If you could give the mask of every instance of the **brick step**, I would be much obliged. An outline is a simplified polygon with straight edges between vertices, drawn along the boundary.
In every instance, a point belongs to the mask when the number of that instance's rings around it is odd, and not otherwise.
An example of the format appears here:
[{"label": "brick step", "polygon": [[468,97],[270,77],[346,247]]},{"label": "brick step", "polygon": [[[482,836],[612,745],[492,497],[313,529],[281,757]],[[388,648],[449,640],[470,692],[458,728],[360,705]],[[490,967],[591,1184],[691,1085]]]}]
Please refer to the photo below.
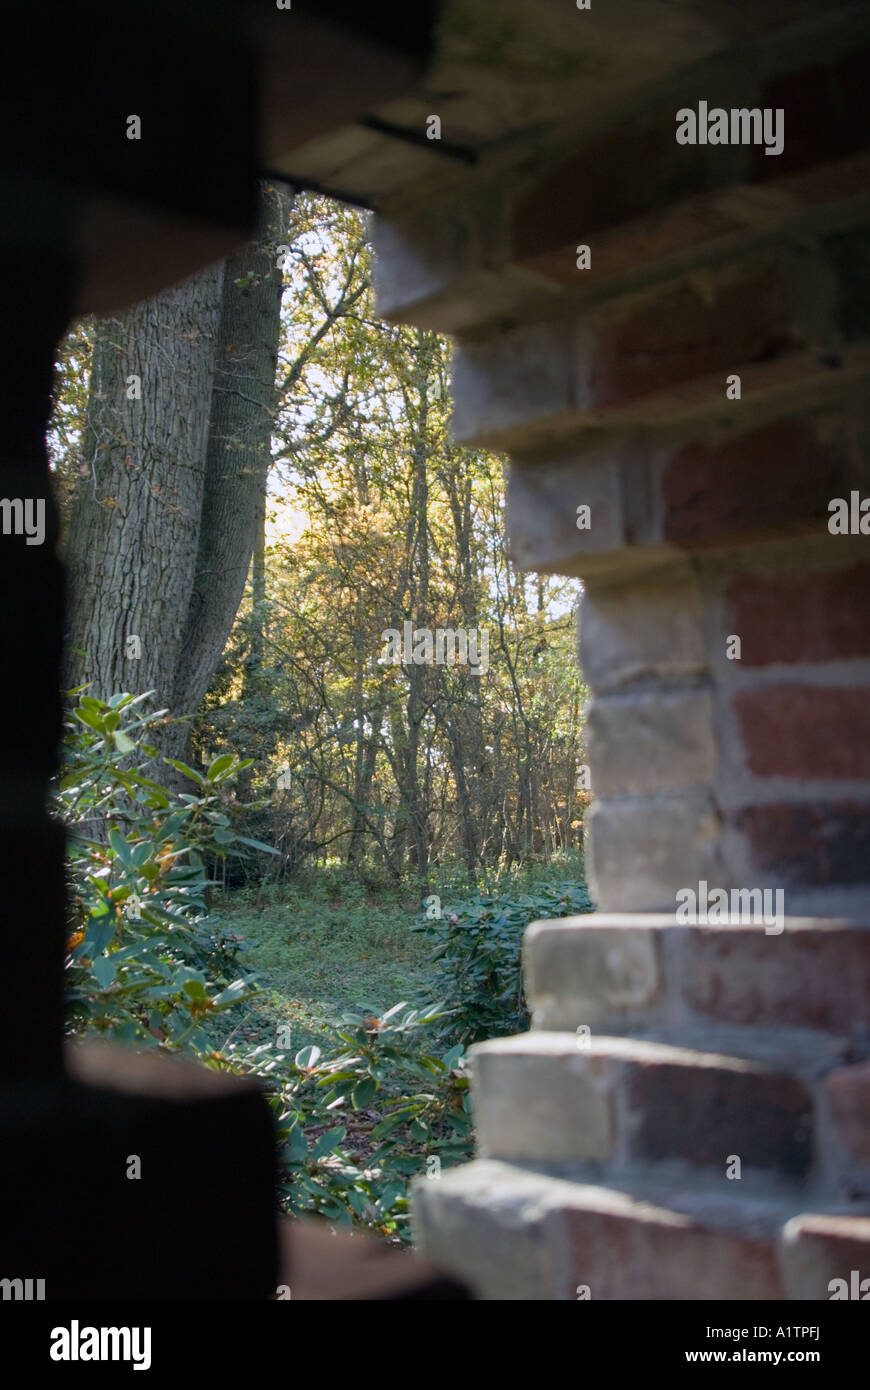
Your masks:
[{"label": "brick step", "polygon": [[793,1074],[751,1060],[646,1041],[551,1032],[533,1033],[484,1043],[473,1049],[474,1109],[480,1154],[509,1161],[551,1165],[582,1162],[599,1165],[604,1172],[664,1164],[706,1168],[726,1182],[728,1169],[749,1184],[757,1174],[775,1175],[793,1183],[808,1179],[814,1167],[815,1098],[807,1082]]},{"label": "brick step", "polygon": [[413,1212],[419,1249],[488,1299],[527,1300],[625,1299],[752,1300],[830,1298],[826,1278],[849,1278],[851,1269],[870,1276],[870,1209],[806,1213],[791,1200],[751,1199],[732,1189],[720,1197],[686,1183],[608,1187],[577,1182],[495,1160],[480,1159],[443,1175],[439,1181],[420,1180],[414,1187]]},{"label": "brick step", "polygon": [[[544,404],[523,383],[529,379],[533,350],[521,361],[521,344],[534,341],[541,357],[559,354],[565,375],[583,379],[601,359],[592,346],[578,352],[579,327],[572,343],[562,344],[568,333],[559,322],[544,343],[540,327],[534,340],[528,327],[457,351],[452,432],[463,446],[520,454],[545,448],[557,459],[564,451],[576,461],[579,451],[592,459],[605,434],[643,428],[659,430],[666,426],[689,426],[726,413],[727,367],[718,372],[701,372],[684,380],[663,380],[665,385],[621,399],[595,401],[582,387],[569,388]],[[792,351],[778,355],[774,361],[747,362],[734,344],[728,367],[740,376],[742,401],[752,408],[756,424],[767,415],[790,415],[810,398],[814,404],[839,400],[846,385],[864,381],[870,368],[870,345],[861,340],[844,349],[836,371],[816,352]],[[527,526],[516,493],[508,493],[508,523],[512,544],[524,557],[547,507],[546,499],[538,503],[542,515],[528,518],[535,526]],[[587,568],[596,551],[575,528],[575,555]],[[509,381],[511,390],[485,396],[480,381]],[[523,491],[521,502],[527,506],[535,493]],[[553,507],[554,522],[560,516]]]},{"label": "brick step", "polygon": [[711,1026],[675,1037],[664,1035],[625,1039],[539,1031],[477,1045],[472,1051],[474,1109],[481,1152],[493,1158],[547,1165],[590,1165],[599,1172],[636,1170],[641,1165],[702,1168],[722,1178],[739,1157],[741,1178],[755,1190],[799,1184],[838,1199],[870,1198],[870,1063],[844,1063],[842,1045],[829,1037],[800,1030],[765,1031]]},{"label": "brick step", "polygon": [[870,928],[865,921],[812,918],[786,918],[782,932],[768,934],[763,926],[677,925],[673,914],[592,914],[530,924],[524,943],[524,984],[536,1029],[572,1031],[585,1024],[592,1033],[625,1038],[653,1030],[684,1030],[712,1023],[751,1029],[805,1029],[840,1040],[850,1061],[870,1057]]}]

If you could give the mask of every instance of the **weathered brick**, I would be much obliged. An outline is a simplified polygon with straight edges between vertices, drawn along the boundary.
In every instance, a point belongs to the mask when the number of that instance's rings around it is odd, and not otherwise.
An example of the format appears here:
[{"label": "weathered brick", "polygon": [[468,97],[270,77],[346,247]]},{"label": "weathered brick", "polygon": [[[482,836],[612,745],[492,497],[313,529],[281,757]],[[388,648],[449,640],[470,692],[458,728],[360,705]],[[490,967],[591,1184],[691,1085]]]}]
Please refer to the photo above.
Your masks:
[{"label": "weathered brick", "polygon": [[372,219],[373,281],[379,313],[386,319],[440,332],[461,333],[484,323],[507,318],[529,299],[548,299],[556,290],[546,279],[507,263],[504,199],[501,188],[486,185],[440,199],[424,208]]},{"label": "weathered brick", "polygon": [[580,1188],[576,1202],[546,1214],[549,1239],[562,1252],[555,1269],[562,1275],[559,1297],[572,1298],[578,1285],[588,1285],[591,1300],[765,1300],[783,1297],[774,1237],[707,1225],[703,1219],[633,1200],[625,1194]]},{"label": "weathered brick", "polygon": [[[865,32],[863,45],[856,34],[859,51],[807,67],[803,64],[760,85],[740,86],[747,73],[729,74],[718,93],[707,87],[708,105],[784,108],[785,143],[781,155],[768,156],[763,147],[677,146],[674,139],[674,115],[679,106],[696,104],[697,92],[687,90],[682,97],[657,104],[598,135],[524,191],[514,210],[511,237],[515,261],[563,284],[582,284],[651,264],[660,258],[782,219],[783,213],[803,199],[818,200],[812,177],[820,168],[827,177],[826,198],[837,197],[837,177],[843,165],[867,148],[868,122],[865,97],[869,67]],[[574,266],[574,247],[581,241],[593,245],[592,269],[581,274]],[[753,185],[786,184],[782,203],[753,196]],[[862,178],[847,174],[839,191],[842,197],[863,189]],[[632,179],[613,179],[610,173],[616,167],[632,168]]]},{"label": "weathered brick", "polygon": [[[579,289],[611,282],[618,289],[634,275],[658,260],[684,253],[697,253],[698,245],[745,232],[745,223],[723,195],[712,194],[683,200],[674,206],[658,209],[614,227],[594,230],[589,229],[585,190],[580,190],[581,205],[573,210],[573,232],[562,242],[548,247],[551,234],[544,224],[539,237],[541,248],[518,257],[518,265],[558,285]],[[589,267],[582,271],[577,268],[577,245],[590,244],[591,256]]]},{"label": "weathered brick", "polygon": [[[797,123],[793,154],[789,147],[790,123],[794,109],[790,85],[787,91],[791,104],[786,120],[786,148],[791,156],[787,164],[781,156],[765,156],[763,149],[703,145],[677,146],[675,139],[675,110],[698,102],[693,83],[682,92],[652,104],[583,143],[579,150],[553,167],[524,190],[515,207],[512,220],[511,245],[516,261],[533,264],[547,252],[592,238],[610,228],[637,221],[707,191],[761,177],[768,179],[815,162],[816,148],[803,148]],[[721,69],[704,91],[710,105],[783,105],[746,88],[738,98],[741,74]],[[863,140],[844,130],[839,147],[827,143],[826,158],[863,147]],[[632,178],[613,178],[614,168],[631,168]],[[805,74],[797,73],[789,81],[798,88]],[[770,92],[781,90],[771,83]]]},{"label": "weathered brick", "polygon": [[532,1033],[513,1038],[496,1040],[475,1047],[472,1052],[474,1116],[481,1156],[506,1160],[548,1163],[610,1159],[615,1141],[613,1078],[607,1055],[579,1049],[576,1036],[559,1033]]},{"label": "weathered brick", "polygon": [[740,634],[742,667],[762,666],[778,662],[821,661],[870,655],[870,564],[859,564],[840,570],[809,574],[739,574],[732,579],[726,594],[731,610],[728,621],[729,631]]},{"label": "weathered brick", "polygon": [[858,1295],[862,1300],[870,1298],[870,1215],[860,1211],[854,1215],[806,1214],[794,1217],[784,1228],[780,1248],[780,1258],[787,1297],[794,1300],[830,1300],[834,1292],[843,1290],[831,1285],[834,1280],[845,1280],[850,1294],[855,1281],[851,1271],[857,1271],[857,1283],[868,1281],[863,1290],[858,1289]]},{"label": "weathered brick", "polygon": [[870,1163],[870,1064],[865,1063],[836,1069],[825,1077],[824,1089],[828,1107],[841,1143],[852,1159],[862,1163]]},{"label": "weathered brick", "polygon": [[759,262],[729,268],[715,275],[708,272],[701,286],[687,278],[663,288],[611,316],[585,335],[587,360],[579,363],[581,378],[589,384],[579,397],[587,407],[598,409],[626,403],[653,392],[721,370],[723,399],[726,375],[749,363],[769,360],[800,344],[793,326],[781,278],[773,262]]},{"label": "weathered brick", "polygon": [[785,111],[784,147],[780,155],[769,158],[761,147],[752,147],[751,177],[756,180],[765,182],[818,163],[829,162],[865,148],[870,138],[870,112],[866,98],[870,75],[870,52],[866,44],[840,58],[783,74],[766,82],[757,104],[763,108],[781,108]]},{"label": "weathered brick", "polygon": [[756,775],[771,777],[836,779],[870,777],[870,690],[793,684],[781,684],[740,690],[731,698],[745,747],[747,768]]},{"label": "weathered brick", "polygon": [[713,734],[713,705],[710,691],[697,689],[595,699],[587,709],[587,748],[592,777],[592,788],[597,797],[652,795],[676,788],[700,784],[713,777],[716,765],[716,752]]},{"label": "weathered brick", "polygon": [[812,1103],[805,1085],[793,1076],[752,1061],[647,1041],[538,1031],[477,1046],[472,1051],[475,1123],[481,1155],[508,1161],[544,1164],[613,1160],[634,1165],[678,1160],[712,1169],[724,1177],[727,1157],[735,1154],[750,1168],[770,1170],[792,1178],[805,1175],[811,1163]]},{"label": "weathered brick", "polygon": [[657,1005],[661,990],[661,969],[658,938],[640,925],[636,930],[630,921],[608,918],[598,926],[599,913],[563,919],[556,924],[545,921],[530,924],[524,939],[524,982],[536,1028],[575,1030],[580,1025],[612,1031],[614,1017],[633,1019],[644,1016]]},{"label": "weathered brick", "polygon": [[864,1027],[870,1014],[870,928],[832,925],[797,926],[791,921],[781,935],[766,935],[763,928],[696,928],[685,934],[682,970],[677,988],[689,1007],[706,1017],[729,1023],[803,1026],[845,1035],[853,1027]]},{"label": "weathered brick", "polygon": [[[627,1100],[632,1114],[629,1152],[638,1162],[682,1158],[691,1163],[713,1166],[724,1176],[728,1156],[739,1155],[743,1166],[775,1171],[793,1178],[805,1176],[812,1162],[812,1101],[805,1085],[797,1078],[753,1063],[690,1053],[674,1065],[658,1057],[627,1069]],[[665,1055],[672,1049],[659,1049]]]},{"label": "weathered brick", "polygon": [[406,215],[402,221],[374,218],[372,229],[375,254],[373,278],[379,312],[385,317],[409,317],[414,321],[419,308],[438,296],[449,292],[456,282],[464,280],[478,269],[482,257],[474,217],[456,207],[436,205],[414,216]]},{"label": "weathered brick", "polygon": [[572,340],[571,324],[559,321],[528,325],[475,342],[467,342],[455,352],[453,362],[453,398],[452,433],[459,443],[498,447],[509,441],[512,448],[520,447],[526,434],[533,438],[541,427],[556,428],[573,419]]},{"label": "weathered brick", "polygon": [[696,547],[804,532],[828,533],[829,499],[846,495],[858,480],[854,457],[846,442],[833,434],[822,437],[809,421],[781,421],[719,444],[690,443],[664,463],[661,479],[662,538],[681,546]]},{"label": "weathered brick", "polygon": [[[704,148],[698,147],[681,150],[686,159],[673,158],[675,106],[669,101],[645,113],[642,119],[620,123],[549,171],[518,201],[513,214],[511,241],[514,258],[521,264],[547,251],[578,241],[588,241],[597,231],[634,219],[653,208],[688,196],[703,184]],[[628,164],[637,172],[635,178],[613,178],[613,168]],[[667,158],[669,176],[666,182],[657,176],[663,157]]]},{"label": "weathered brick", "polygon": [[677,889],[702,879],[714,883],[719,879],[718,814],[709,791],[704,788],[688,788],[677,793],[645,797],[595,801],[588,813],[586,842],[591,894],[601,909],[608,912],[673,910]]},{"label": "weathered brick", "polygon": [[679,1193],[679,1209],[639,1199],[628,1192],[579,1183],[493,1160],[478,1160],[445,1174],[440,1181],[419,1181],[413,1188],[414,1225],[418,1248],[448,1271],[472,1285],[482,1299],[577,1301],[579,1285],[588,1286],[591,1300],[614,1299],[766,1300],[783,1297],[777,1257],[776,1211],[765,1204],[736,1200],[726,1215],[721,1203]]},{"label": "weathered brick", "polygon": [[702,613],[697,583],[693,574],[673,570],[667,574],[610,586],[592,583],[585,585],[578,616],[580,662],[586,681],[596,693],[608,693],[631,687],[634,683],[656,677],[664,681],[679,681],[698,676],[708,669],[702,626]]},{"label": "weathered brick", "polygon": [[[621,555],[625,538],[618,460],[607,454],[592,453],[549,462],[526,464],[513,461],[508,470],[506,496],[507,529],[511,557],[520,568],[568,573],[591,556],[610,553]],[[577,507],[583,503],[590,508],[588,529],[577,529]]]},{"label": "weathered brick", "polygon": [[784,885],[826,886],[866,883],[870,877],[870,804],[851,802],[822,805],[801,803],[769,804],[743,808],[734,814],[734,824],[746,838],[751,858],[757,869],[766,876],[774,875]]},{"label": "weathered brick", "polygon": [[[517,265],[543,279],[576,290],[602,287],[615,292],[647,276],[658,261],[662,277],[695,263],[702,247],[738,256],[753,233],[781,220],[787,207],[810,206],[850,198],[867,186],[870,158],[860,151],[842,160],[778,174],[783,197],[761,198],[751,183],[741,183],[738,162],[731,163],[735,182],[694,193],[662,207],[653,202],[647,210],[610,225],[598,226],[599,209],[590,212],[585,185],[563,186],[559,202],[561,234],[554,232],[548,219],[542,217],[536,236],[528,241],[525,253],[516,248]],[[866,295],[860,291],[866,232],[857,232],[821,240],[822,258],[829,262],[842,289],[835,321],[848,342],[866,334]],[[576,267],[577,246],[583,242],[591,247],[591,265],[582,271]],[[768,178],[777,176],[777,157],[763,157]],[[851,301],[849,290],[852,285],[859,287],[858,301]],[[587,159],[575,161],[581,180]],[[536,194],[529,202],[540,210]],[[568,170],[560,179],[573,176]]]},{"label": "weathered brick", "polygon": [[438,1180],[420,1180],[411,1187],[411,1207],[416,1248],[471,1285],[479,1298],[524,1301],[548,1300],[556,1297],[551,1258],[540,1217],[540,1202],[553,1183],[523,1169],[495,1161],[477,1160],[442,1174]]}]

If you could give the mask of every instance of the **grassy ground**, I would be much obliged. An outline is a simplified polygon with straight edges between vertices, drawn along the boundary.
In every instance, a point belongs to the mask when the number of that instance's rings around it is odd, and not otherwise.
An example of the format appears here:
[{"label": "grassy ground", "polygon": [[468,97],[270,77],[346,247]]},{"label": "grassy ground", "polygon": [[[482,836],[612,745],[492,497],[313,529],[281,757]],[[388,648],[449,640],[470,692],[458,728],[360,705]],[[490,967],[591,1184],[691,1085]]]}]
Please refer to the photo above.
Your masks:
[{"label": "grassy ground", "polygon": [[308,874],[257,910],[251,894],[235,893],[214,904],[225,928],[244,937],[246,944],[239,961],[258,972],[262,993],[249,1007],[237,1036],[256,1042],[274,1041],[278,1026],[290,1025],[293,1051],[308,1044],[328,1042],[328,1029],[347,1007],[363,1007],[377,1015],[414,992],[425,980],[425,942],[408,928],[420,910],[420,899],[404,891],[382,887],[375,893],[348,876],[327,872]]},{"label": "grassy ground", "polygon": [[[430,948],[423,936],[408,929],[420,917],[422,892],[412,884],[364,883],[342,868],[332,865],[303,871],[299,878],[261,896],[261,909],[256,908],[255,894],[240,890],[220,898],[213,906],[225,929],[243,936],[246,944],[239,961],[258,972],[262,993],[248,1005],[234,1037],[257,1043],[275,1040],[278,1027],[289,1024],[293,1051],[312,1043],[329,1043],[331,1026],[346,1008],[362,1007],[378,1016],[392,1005],[410,998],[430,977],[424,958]],[[493,879],[485,886],[523,891],[568,876],[580,860],[532,867]],[[440,893],[445,910],[451,897],[462,892],[461,885],[447,876],[430,890]]]}]

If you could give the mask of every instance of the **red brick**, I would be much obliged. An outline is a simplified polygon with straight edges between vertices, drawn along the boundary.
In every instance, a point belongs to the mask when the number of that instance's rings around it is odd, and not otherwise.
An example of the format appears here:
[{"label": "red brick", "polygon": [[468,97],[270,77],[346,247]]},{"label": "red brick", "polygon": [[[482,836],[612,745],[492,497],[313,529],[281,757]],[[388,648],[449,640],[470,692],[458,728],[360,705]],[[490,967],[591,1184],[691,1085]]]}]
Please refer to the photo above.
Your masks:
[{"label": "red brick", "polygon": [[[622,123],[587,144],[536,182],[515,207],[511,237],[514,259],[520,262],[568,243],[587,242],[594,233],[640,216],[654,207],[661,207],[697,192],[704,184],[705,147],[677,147],[675,140],[675,112],[679,103],[668,101],[637,119]],[[614,168],[632,168],[636,177],[614,178]],[[662,175],[662,161],[667,155],[667,175]]]},{"label": "red brick", "polygon": [[838,803],[818,806],[789,803],[782,805],[766,805],[744,808],[735,816],[735,824],[746,836],[753,862],[765,874],[775,873],[784,885],[821,886],[870,882],[870,806],[857,803]]},{"label": "red brick", "polygon": [[747,768],[758,776],[778,776],[801,779],[836,779],[870,777],[870,690],[793,684],[784,684],[737,691],[732,702],[738,719],[745,748]]},{"label": "red brick", "polygon": [[[580,285],[613,272],[620,263],[626,269],[678,251],[687,244],[685,227],[697,223],[693,244],[746,230],[745,218],[735,217],[728,195],[743,184],[785,182],[789,202],[838,196],[836,186],[819,190],[813,181],[824,168],[832,169],[835,186],[851,159],[859,158],[870,140],[870,108],[865,97],[870,81],[870,54],[866,47],[826,66],[821,65],[769,79],[762,92],[730,102],[726,91],[706,93],[710,105],[784,109],[784,147],[781,155],[767,155],[764,147],[677,146],[675,139],[675,111],[683,105],[696,106],[697,94],[688,90],[584,142],[579,151],[529,186],[515,208],[511,233],[512,257],[518,264],[559,281]],[[618,246],[606,248],[606,232],[623,227],[637,254],[631,261]],[[593,252],[590,272],[576,272],[574,249],[579,242],[589,242]],[[767,215],[761,206],[754,209],[755,228],[783,214],[774,203]],[[630,169],[631,177],[613,177],[613,169]],[[859,179],[853,187],[856,195],[865,187]]]},{"label": "red brick", "polygon": [[[854,1216],[809,1213],[798,1216],[789,1221],[784,1229],[781,1247],[781,1265],[788,1298],[794,1300],[830,1300],[834,1291],[831,1287],[833,1279],[845,1280],[850,1297],[853,1283],[852,1271],[856,1271],[859,1285],[866,1278],[870,1278],[870,1220],[863,1212]],[[859,1286],[858,1295],[863,1300],[867,1290],[862,1294]]]},{"label": "red brick", "polygon": [[[725,196],[718,194],[705,194],[683,199],[672,205],[597,232],[590,242],[584,213],[578,211],[573,222],[574,234],[565,242],[517,258],[517,265],[574,289],[583,288],[617,276],[629,276],[640,267],[649,267],[658,260],[717,241],[724,237],[745,235],[745,225],[728,205]],[[579,272],[576,265],[576,245],[589,241],[592,254],[589,269]]]},{"label": "red brick", "polygon": [[859,1065],[839,1068],[828,1074],[825,1080],[825,1096],[841,1142],[851,1157],[859,1162],[870,1163],[870,1062]]},{"label": "red brick", "polygon": [[[686,90],[584,142],[579,150],[528,187],[514,210],[511,239],[514,260],[524,264],[563,247],[567,249],[584,240],[595,247],[595,234],[654,214],[678,202],[747,182],[770,181],[857,153],[867,145],[868,111],[865,96],[868,83],[868,55],[865,49],[827,67],[817,66],[770,80],[756,98],[729,102],[726,89],[706,93],[710,105],[784,108],[784,148],[780,156],[765,155],[764,145],[725,149],[710,145],[677,146],[675,112],[685,104],[696,108],[698,94]],[[631,177],[614,177],[613,170],[631,170]]]},{"label": "red brick", "polygon": [[870,49],[864,48],[836,62],[784,75],[769,82],[758,101],[751,103],[760,107],[784,110],[784,148],[779,156],[766,156],[763,147],[752,147],[751,178],[766,181],[815,164],[849,155],[865,147],[870,137],[870,103],[866,100],[870,82]]},{"label": "red brick", "polygon": [[[574,198],[568,180],[575,176],[569,170],[559,174],[566,181],[558,192],[558,233],[553,233],[535,193],[530,210],[542,218],[539,228],[524,233],[525,249],[515,246],[514,261],[520,267],[577,290],[653,267],[657,261],[667,261],[673,274],[673,259],[683,253],[726,244],[730,254],[740,254],[747,240],[746,217],[739,215],[740,197],[731,187],[683,195],[672,203],[598,228],[591,225],[599,215],[588,207],[582,182]],[[776,185],[788,205],[816,205],[860,196],[870,181],[870,157],[862,151],[845,158],[781,176]],[[855,277],[849,278],[849,258],[860,252],[864,230],[822,238],[822,259],[832,259],[834,273],[845,288],[837,321],[849,341],[867,330],[863,303],[854,304]],[[768,208],[754,208],[754,231],[778,222],[782,207],[774,201]],[[592,249],[591,266],[581,273],[576,266],[576,246],[587,242]],[[776,164],[777,157],[764,157],[767,165]]]},{"label": "red brick", "polygon": [[694,1219],[646,1206],[624,1212],[570,1208],[548,1214],[547,1225],[564,1249],[564,1298],[575,1298],[577,1285],[588,1285],[592,1300],[692,1300],[777,1299],[783,1297],[774,1239],[763,1236],[750,1236],[741,1232],[711,1228]]},{"label": "red brick", "polygon": [[864,1027],[870,1014],[870,928],[831,926],[799,929],[788,928],[780,935],[766,935],[762,929],[693,929],[685,938],[684,968],[678,984],[684,1001],[701,1015],[726,1023],[778,1025],[814,1028],[845,1036],[852,1027]]},{"label": "red brick", "polygon": [[870,565],[855,565],[847,569],[823,573],[767,576],[745,574],[734,577],[726,593],[732,608],[727,630],[742,637],[741,660],[743,666],[762,666],[777,662],[820,661],[870,655]]},{"label": "red brick", "polygon": [[795,1178],[804,1175],[812,1162],[812,1103],[803,1082],[787,1074],[754,1068],[742,1070],[717,1066],[711,1061],[705,1065],[675,1066],[660,1062],[628,1069],[628,1103],[633,1113],[629,1154],[640,1161],[655,1162],[670,1158],[684,1158],[689,1162],[712,1166],[724,1173],[727,1154],[738,1154],[750,1168],[774,1169]]},{"label": "red brick", "polygon": [[791,533],[827,532],[830,498],[843,495],[859,484],[852,452],[843,438],[821,438],[808,422],[781,421],[717,445],[694,443],[680,449],[666,465],[660,482],[662,511],[661,526],[663,540],[687,547],[700,547]]},{"label": "red brick", "polygon": [[648,298],[615,321],[601,325],[594,337],[590,405],[597,408],[620,404],[721,369],[723,400],[725,386],[724,375],[749,363],[767,361],[799,344],[790,326],[780,278],[774,263],[754,263],[748,269],[741,266],[711,280],[711,296],[707,301],[688,283],[668,286],[657,295]]},{"label": "red brick", "polygon": [[727,1154],[739,1154],[743,1163],[754,1168],[773,1169],[796,1178],[806,1173],[812,1161],[812,1106],[806,1087],[796,1077],[755,1067],[742,1070],[709,1062],[691,1066],[658,1062],[627,1068],[627,1099],[632,1114],[629,1153],[640,1161],[656,1161],[679,1157],[691,1163],[714,1166],[724,1174]]}]

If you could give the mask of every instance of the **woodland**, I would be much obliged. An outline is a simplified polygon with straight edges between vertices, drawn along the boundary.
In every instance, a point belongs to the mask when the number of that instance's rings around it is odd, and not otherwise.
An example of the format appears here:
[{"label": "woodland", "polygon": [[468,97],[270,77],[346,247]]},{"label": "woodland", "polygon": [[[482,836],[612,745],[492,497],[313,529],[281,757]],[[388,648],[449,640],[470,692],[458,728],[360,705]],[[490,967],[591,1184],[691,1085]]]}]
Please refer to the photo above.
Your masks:
[{"label": "woodland", "polygon": [[[455,444],[449,433],[450,345],[439,337],[377,318],[366,215],[342,204],[264,184],[259,239],[237,255],[118,315],[77,321],[59,348],[49,444],[68,574],[65,751],[52,802],[69,835],[68,1029],[72,1038],[104,1034],[136,1047],[190,1052],[208,1066],[262,1077],[281,1142],[283,1208],[408,1240],[408,1186],[470,1156],[473,1136],[465,1049],[473,1042],[528,1027],[518,954],[527,922],[591,910],[582,861],[583,818],[590,797],[582,750],[586,691],[575,659],[577,581],[519,573],[506,551],[502,460]],[[455,658],[466,648],[485,637],[486,663]],[[413,657],[399,635],[433,633]]]}]

